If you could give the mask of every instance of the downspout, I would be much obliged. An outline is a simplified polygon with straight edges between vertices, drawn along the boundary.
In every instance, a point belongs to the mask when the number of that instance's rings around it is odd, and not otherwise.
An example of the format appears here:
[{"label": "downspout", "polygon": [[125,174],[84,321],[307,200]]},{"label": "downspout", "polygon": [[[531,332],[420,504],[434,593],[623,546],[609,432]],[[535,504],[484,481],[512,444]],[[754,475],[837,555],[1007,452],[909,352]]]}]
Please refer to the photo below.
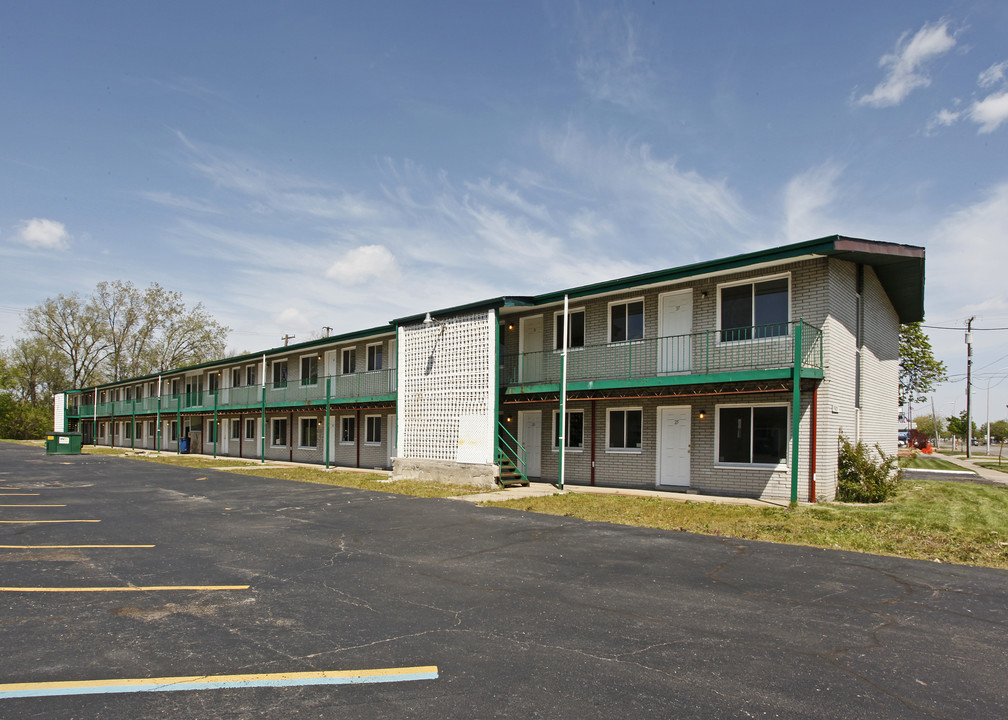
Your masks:
[{"label": "downspout", "polygon": [[262,360],[262,402],[261,406],[262,410],[261,421],[261,463],[265,463],[265,447],[266,425],[266,357],[264,352]]},{"label": "downspout", "polygon": [[183,436],[183,428],[181,418],[181,395],[176,395],[177,413],[176,444],[177,455],[181,453],[181,439]]},{"label": "downspout", "polygon": [[135,445],[136,425],[135,418],[136,414],[135,410],[136,402],[135,396],[132,401],[131,412],[131,450],[135,451]]},{"label": "downspout", "polygon": [[816,472],[817,450],[817,400],[818,386],[814,386],[812,394],[811,423],[810,438],[810,492],[809,503],[816,503]]},{"label": "downspout", "polygon": [[160,417],[162,398],[162,379],[159,373],[158,380],[157,403],[155,433],[155,449],[159,454],[161,450],[161,437],[162,437],[160,421]]},{"label": "downspout", "polygon": [[240,412],[238,417],[239,423],[239,458],[243,458],[243,449],[244,427],[244,420],[243,416]]},{"label": "downspout", "polygon": [[288,444],[289,450],[289,461],[293,463],[293,411],[289,411],[289,426],[288,430],[289,440]]},{"label": "downspout", "polygon": [[595,424],[596,402],[594,398],[590,400],[591,414],[591,430],[590,485],[595,486],[595,462],[596,440],[596,428]]},{"label": "downspout", "polygon": [[798,499],[799,436],[800,432],[800,379],[802,356],[801,357],[803,319],[799,318],[795,326],[793,363],[791,429],[792,438],[791,457],[791,506],[797,505]]},{"label": "downspout", "polygon": [[360,409],[359,405],[356,409],[355,424],[356,466],[357,468],[361,468],[360,461],[361,437],[361,429],[359,420],[360,418]]},{"label": "downspout", "polygon": [[93,422],[93,444],[96,448],[98,444],[97,441],[97,387],[95,387],[94,394]]},{"label": "downspout", "polygon": [[326,381],[326,408],[325,415],[324,438],[325,468],[329,470],[330,446],[329,430],[330,424],[331,381],[331,376],[327,376]]}]

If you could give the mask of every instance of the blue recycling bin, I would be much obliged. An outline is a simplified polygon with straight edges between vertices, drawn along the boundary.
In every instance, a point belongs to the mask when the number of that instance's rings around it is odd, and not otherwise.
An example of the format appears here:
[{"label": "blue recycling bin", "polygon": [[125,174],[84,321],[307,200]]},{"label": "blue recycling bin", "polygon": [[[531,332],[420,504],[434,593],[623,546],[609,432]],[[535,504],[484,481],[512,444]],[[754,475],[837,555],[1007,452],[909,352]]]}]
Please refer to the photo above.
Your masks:
[{"label": "blue recycling bin", "polygon": [[190,452],[190,439],[186,437],[179,439],[179,447],[180,453],[186,454]]}]

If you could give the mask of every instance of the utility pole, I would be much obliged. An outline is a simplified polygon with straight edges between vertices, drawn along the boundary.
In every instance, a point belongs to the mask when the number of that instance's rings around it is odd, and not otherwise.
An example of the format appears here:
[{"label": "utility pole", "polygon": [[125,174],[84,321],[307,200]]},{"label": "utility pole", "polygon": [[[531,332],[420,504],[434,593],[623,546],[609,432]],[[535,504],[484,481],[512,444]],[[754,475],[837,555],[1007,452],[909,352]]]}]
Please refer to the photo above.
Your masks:
[{"label": "utility pole", "polygon": [[295,339],[296,336],[292,335],[285,334],[283,337],[284,344],[285,348],[287,346],[290,339]]},{"label": "utility pole", "polygon": [[967,346],[967,371],[966,394],[966,456],[968,460],[971,456],[972,432],[971,409],[971,370],[973,361],[972,346],[972,336],[971,325],[975,317],[970,317],[967,322],[967,329],[965,337],[965,341]]}]

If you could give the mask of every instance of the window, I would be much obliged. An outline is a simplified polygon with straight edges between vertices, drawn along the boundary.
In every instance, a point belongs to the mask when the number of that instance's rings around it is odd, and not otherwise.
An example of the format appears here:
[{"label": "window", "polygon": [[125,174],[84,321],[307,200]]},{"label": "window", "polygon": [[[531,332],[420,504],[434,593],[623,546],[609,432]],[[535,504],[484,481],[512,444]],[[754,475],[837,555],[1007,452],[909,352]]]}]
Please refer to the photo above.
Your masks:
[{"label": "window", "polygon": [[272,421],[272,436],[271,445],[275,447],[282,447],[287,445],[287,418],[274,418]]},{"label": "window", "polygon": [[356,438],[355,427],[355,417],[351,416],[345,416],[341,418],[341,428],[340,443],[354,443]]},{"label": "window", "polygon": [[366,426],[365,431],[365,443],[375,445],[380,444],[382,440],[382,420],[381,416],[374,415],[370,415],[365,417]]},{"label": "window", "polygon": [[215,393],[219,387],[220,374],[216,372],[212,372],[208,374],[208,380],[207,384],[209,393]]},{"label": "window", "polygon": [[318,448],[318,422],[317,418],[312,417],[310,418],[301,418],[300,423],[300,435],[299,446],[303,448]]},{"label": "window", "polygon": [[246,385],[251,386],[258,384],[258,374],[256,365],[246,366]]},{"label": "window", "polygon": [[138,440],[142,439],[143,435],[143,422],[137,422],[135,426],[135,438]]},{"label": "window", "polygon": [[178,438],[178,425],[177,421],[170,421],[170,442],[177,442]]},{"label": "window", "polygon": [[633,409],[631,410],[608,410],[608,448],[612,450],[639,450],[642,446],[642,409]]},{"label": "window", "polygon": [[719,334],[721,343],[758,338],[786,336],[788,332],[789,312],[789,277],[783,277],[759,282],[719,287]]},{"label": "window", "polygon": [[103,404],[106,403],[106,392],[102,390],[99,396],[99,403]]},{"label": "window", "polygon": [[319,358],[316,356],[301,357],[301,378],[300,382],[302,386],[314,385],[318,385],[318,362]]},{"label": "window", "polygon": [[355,348],[344,348],[341,352],[341,370],[342,374],[351,374],[355,372]]},{"label": "window", "polygon": [[126,388],[125,389],[125,401],[128,402],[132,400],[132,389],[128,387]]},{"label": "window", "polygon": [[155,421],[148,421],[148,436],[154,439],[156,432],[156,425]]},{"label": "window", "polygon": [[[568,327],[568,347],[584,347],[585,341],[584,310],[570,310],[568,316],[569,316]],[[556,350],[563,350],[563,336],[564,316],[563,312],[555,313],[555,324],[554,341]]]},{"label": "window", "polygon": [[117,422],[112,424],[113,434],[116,437],[120,437],[121,433],[120,427],[122,423]]},{"label": "window", "polygon": [[610,342],[620,342],[644,338],[644,304],[643,299],[631,302],[614,304],[610,305]]},{"label": "window", "polygon": [[[564,428],[565,440],[564,444],[567,449],[583,449],[583,411],[578,410],[576,411],[567,411],[565,416],[566,420],[564,424]],[[552,444],[553,450],[559,450],[559,410],[553,411],[553,440]]]},{"label": "window", "polygon": [[148,386],[148,397],[153,397],[155,396],[157,391],[154,383],[152,381]]},{"label": "window", "polygon": [[217,443],[217,423],[212,421],[207,423],[207,435],[206,442],[211,443]]},{"label": "window", "polygon": [[124,426],[125,433],[124,438],[128,440],[132,438],[132,423],[126,422]]},{"label": "window", "polygon": [[230,425],[231,427],[230,438],[236,440],[240,439],[240,426],[241,424],[239,419],[232,419]]},{"label": "window", "polygon": [[241,387],[241,368],[233,368],[231,376],[231,387]]},{"label": "window", "polygon": [[381,343],[369,345],[367,347],[367,371],[377,371],[382,369],[383,365],[383,347]]},{"label": "window", "polygon": [[143,390],[143,385],[135,385],[135,397],[138,401],[144,398]]},{"label": "window", "polygon": [[279,360],[273,362],[273,385],[274,389],[285,388],[287,383],[287,360]]},{"label": "window", "polygon": [[176,378],[177,379],[172,379],[171,384],[171,394],[174,396],[178,396],[180,392],[180,380]]},{"label": "window", "polygon": [[250,440],[254,440],[256,436],[256,423],[255,419],[245,419],[245,439]]},{"label": "window", "polygon": [[105,422],[100,422],[98,429],[98,437],[103,439],[105,438],[106,426]]},{"label": "window", "polygon": [[787,405],[768,406],[729,406],[717,408],[717,435],[716,442],[718,463],[778,465],[786,462],[787,451],[788,418]]}]

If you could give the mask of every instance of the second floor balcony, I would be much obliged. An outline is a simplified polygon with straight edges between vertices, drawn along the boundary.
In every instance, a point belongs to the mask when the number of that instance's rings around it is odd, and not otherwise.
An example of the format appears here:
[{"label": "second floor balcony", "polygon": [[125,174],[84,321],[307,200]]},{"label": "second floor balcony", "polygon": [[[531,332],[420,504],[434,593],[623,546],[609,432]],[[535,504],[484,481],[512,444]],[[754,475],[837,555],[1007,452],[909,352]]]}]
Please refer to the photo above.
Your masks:
[{"label": "second floor balcony", "polygon": [[[822,331],[800,320],[788,323],[721,330],[711,330],[681,335],[575,347],[569,348],[567,355],[567,381],[569,389],[598,389],[647,385],[671,385],[750,380],[789,378],[797,364],[801,377],[823,378]],[[509,394],[556,391],[561,383],[561,351],[537,351],[510,355],[503,357],[501,382]]]}]

